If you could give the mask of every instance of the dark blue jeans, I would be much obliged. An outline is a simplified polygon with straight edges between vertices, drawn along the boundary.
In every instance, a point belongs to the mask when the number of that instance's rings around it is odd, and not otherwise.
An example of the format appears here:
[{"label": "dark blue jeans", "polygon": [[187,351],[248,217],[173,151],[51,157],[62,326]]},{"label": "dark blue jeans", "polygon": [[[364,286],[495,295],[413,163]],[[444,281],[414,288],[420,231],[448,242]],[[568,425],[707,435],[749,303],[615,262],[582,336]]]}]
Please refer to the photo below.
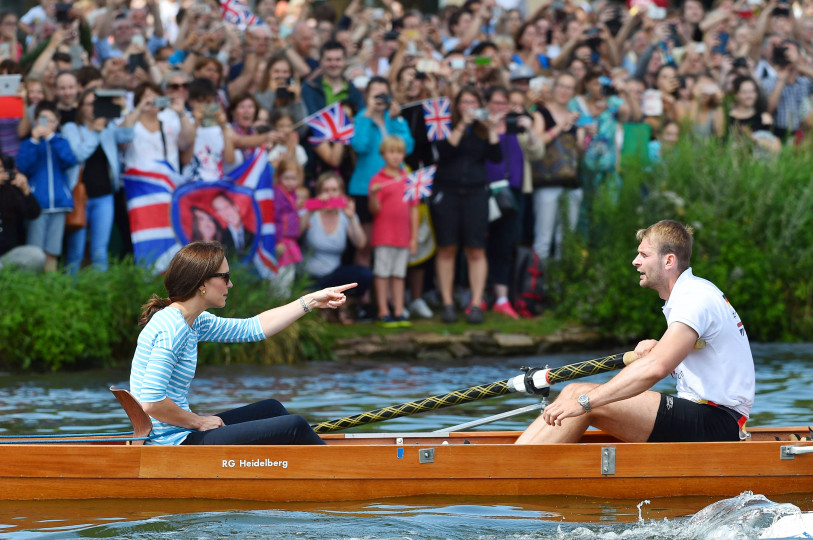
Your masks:
[{"label": "dark blue jeans", "polygon": [[312,445],[325,444],[301,415],[291,415],[281,403],[273,399],[269,399],[217,414],[227,424],[222,427],[206,431],[194,431],[183,441],[182,445]]}]

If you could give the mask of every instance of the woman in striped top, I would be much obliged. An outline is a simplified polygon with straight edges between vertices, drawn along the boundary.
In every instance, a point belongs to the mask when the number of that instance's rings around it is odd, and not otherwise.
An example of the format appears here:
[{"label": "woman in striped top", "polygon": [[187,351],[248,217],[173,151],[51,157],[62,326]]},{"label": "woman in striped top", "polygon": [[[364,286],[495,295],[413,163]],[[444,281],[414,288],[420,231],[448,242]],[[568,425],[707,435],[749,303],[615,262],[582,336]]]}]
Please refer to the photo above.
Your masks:
[{"label": "woman in striped top", "polygon": [[155,422],[149,444],[325,444],[302,416],[290,414],[277,400],[269,399],[211,416],[197,415],[190,410],[187,395],[196,370],[198,341],[230,342],[249,342],[262,340],[285,328],[314,308],[336,308],[344,304],[346,298],[343,292],[357,284],[348,284],[310,293],[286,305],[266,311],[249,319],[233,319],[221,318],[209,313],[207,309],[224,307],[231,286],[229,267],[223,248],[219,243],[193,242],[180,250],[173,258],[165,275],[164,282],[169,298],[152,297],[144,307],[139,323],[142,328],[133,360],[130,381],[130,390]]}]

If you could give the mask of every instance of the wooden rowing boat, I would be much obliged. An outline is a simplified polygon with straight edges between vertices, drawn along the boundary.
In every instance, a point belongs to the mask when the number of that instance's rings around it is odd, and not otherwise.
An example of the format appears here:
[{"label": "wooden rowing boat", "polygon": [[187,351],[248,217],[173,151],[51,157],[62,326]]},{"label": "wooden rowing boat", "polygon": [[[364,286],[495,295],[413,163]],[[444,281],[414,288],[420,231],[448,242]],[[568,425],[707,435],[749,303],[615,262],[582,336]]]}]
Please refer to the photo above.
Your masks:
[{"label": "wooden rowing boat", "polygon": [[807,427],[753,428],[749,441],[710,443],[623,443],[599,431],[589,431],[578,444],[513,446],[519,432],[485,432],[406,434],[325,434],[326,446],[159,446],[127,444],[124,440],[27,444],[0,444],[0,498],[8,500],[116,498],[196,498],[271,501],[333,501],[421,495],[570,495],[630,498],[688,495],[734,496],[746,490],[770,495],[813,492],[813,442],[791,440],[809,434]]}]

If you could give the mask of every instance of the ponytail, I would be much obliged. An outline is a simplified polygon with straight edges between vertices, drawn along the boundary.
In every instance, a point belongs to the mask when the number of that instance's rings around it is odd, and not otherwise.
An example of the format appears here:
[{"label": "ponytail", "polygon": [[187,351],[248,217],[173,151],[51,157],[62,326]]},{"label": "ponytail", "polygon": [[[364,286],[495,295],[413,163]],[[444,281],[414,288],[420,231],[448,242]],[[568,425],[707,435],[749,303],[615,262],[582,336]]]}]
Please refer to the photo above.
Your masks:
[{"label": "ponytail", "polygon": [[170,298],[160,298],[157,294],[153,294],[149,301],[142,306],[142,312],[138,322],[139,328],[144,328],[151,319],[154,314],[168,306],[173,302]]}]

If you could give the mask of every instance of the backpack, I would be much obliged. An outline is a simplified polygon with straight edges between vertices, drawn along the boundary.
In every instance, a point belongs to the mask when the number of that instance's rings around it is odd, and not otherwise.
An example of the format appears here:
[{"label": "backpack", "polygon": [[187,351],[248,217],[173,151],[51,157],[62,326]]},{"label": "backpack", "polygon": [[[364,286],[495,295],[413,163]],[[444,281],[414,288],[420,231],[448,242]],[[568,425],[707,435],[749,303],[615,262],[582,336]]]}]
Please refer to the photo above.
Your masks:
[{"label": "backpack", "polygon": [[538,255],[530,248],[523,246],[517,246],[512,284],[512,302],[515,310],[520,316],[528,318],[541,314],[545,297],[544,266]]}]

